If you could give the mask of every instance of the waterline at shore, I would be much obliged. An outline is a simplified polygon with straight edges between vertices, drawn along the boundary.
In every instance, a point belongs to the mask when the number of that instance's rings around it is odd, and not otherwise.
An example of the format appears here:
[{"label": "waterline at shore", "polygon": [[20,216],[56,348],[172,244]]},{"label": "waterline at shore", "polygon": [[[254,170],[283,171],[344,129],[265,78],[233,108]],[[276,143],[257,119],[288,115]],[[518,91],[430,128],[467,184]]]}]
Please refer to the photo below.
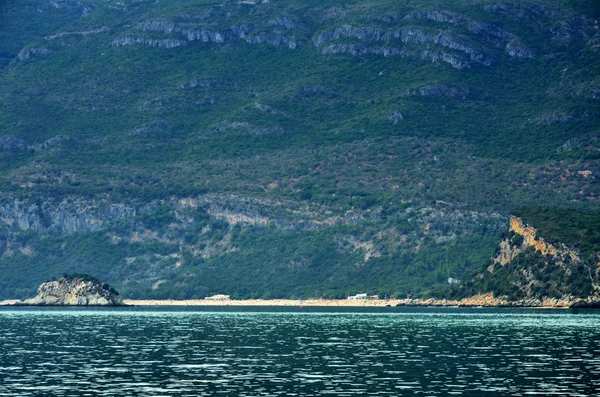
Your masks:
[{"label": "waterline at shore", "polygon": [[317,306],[326,307],[330,306],[363,307],[376,307],[395,306],[400,300],[352,300],[318,299],[297,300],[287,299],[272,299],[268,300],[260,299],[236,300],[134,300],[126,299],[123,303],[136,306],[295,306],[299,307],[304,306]]},{"label": "waterline at shore", "polygon": [[484,294],[458,300],[438,299],[431,298],[427,299],[369,299],[363,300],[341,299],[308,299],[304,300],[280,299],[265,300],[261,299],[233,300],[124,300],[126,304],[137,306],[276,306],[317,307],[371,307],[404,306],[451,307],[534,307],[557,308],[567,308],[573,305],[575,301],[554,299],[546,300],[525,300],[513,302],[500,298],[496,298],[491,294]]},{"label": "waterline at shore", "polygon": [[[150,300],[124,299],[124,304],[132,306],[253,306],[257,307],[264,306],[313,307],[371,307],[404,306],[447,307],[519,307],[558,308],[581,307],[599,307],[600,303],[596,300],[566,299],[527,299],[516,301],[509,301],[503,298],[496,298],[490,293],[457,300],[443,299],[363,299],[359,300],[349,299],[257,299],[235,300],[215,300],[203,299],[181,300]],[[0,306],[6,306],[23,304],[21,300],[6,300],[0,302]]]}]

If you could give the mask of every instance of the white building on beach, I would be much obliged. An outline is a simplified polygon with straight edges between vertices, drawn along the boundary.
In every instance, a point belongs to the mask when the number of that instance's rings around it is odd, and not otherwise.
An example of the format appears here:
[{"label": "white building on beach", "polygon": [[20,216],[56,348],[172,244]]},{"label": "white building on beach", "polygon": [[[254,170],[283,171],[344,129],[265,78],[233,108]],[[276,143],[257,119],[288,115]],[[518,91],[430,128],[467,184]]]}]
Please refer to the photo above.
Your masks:
[{"label": "white building on beach", "polygon": [[346,299],[351,300],[366,300],[368,299],[368,295],[365,293],[361,293],[353,296],[350,296]]},{"label": "white building on beach", "polygon": [[205,297],[204,300],[217,301],[226,301],[230,300],[230,295],[226,295],[219,294],[208,297]]}]

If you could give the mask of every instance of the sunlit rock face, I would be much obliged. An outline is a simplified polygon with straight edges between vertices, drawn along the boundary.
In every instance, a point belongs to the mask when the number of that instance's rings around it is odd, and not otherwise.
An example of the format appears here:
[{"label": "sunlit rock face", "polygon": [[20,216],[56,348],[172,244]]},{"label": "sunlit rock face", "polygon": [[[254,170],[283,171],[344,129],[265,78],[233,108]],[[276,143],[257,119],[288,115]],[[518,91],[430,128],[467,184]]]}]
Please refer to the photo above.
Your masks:
[{"label": "sunlit rock face", "polygon": [[124,305],[123,300],[115,290],[107,284],[103,283],[93,277],[81,275],[83,276],[66,276],[56,280],[45,282],[39,287],[37,296],[33,298],[25,300],[24,303],[28,305],[92,306],[117,306]]}]

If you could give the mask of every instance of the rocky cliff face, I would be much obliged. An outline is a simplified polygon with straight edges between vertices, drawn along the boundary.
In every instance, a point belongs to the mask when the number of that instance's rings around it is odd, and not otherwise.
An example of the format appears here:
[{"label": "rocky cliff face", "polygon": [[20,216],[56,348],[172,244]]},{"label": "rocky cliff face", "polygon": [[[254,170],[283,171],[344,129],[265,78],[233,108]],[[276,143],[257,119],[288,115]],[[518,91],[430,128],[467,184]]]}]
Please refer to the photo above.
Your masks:
[{"label": "rocky cliff face", "polygon": [[[189,222],[182,213],[186,211],[203,211],[212,218],[222,220],[231,225],[273,226],[284,231],[314,230],[342,224],[356,224],[363,221],[387,218],[391,214],[382,214],[382,208],[377,207],[365,210],[358,209],[344,210],[328,206],[265,198],[256,198],[238,195],[210,193],[192,197],[172,197],[166,200],[155,200],[139,206],[110,202],[106,200],[91,200],[73,196],[58,200],[47,198],[41,198],[34,200],[6,198],[0,201],[0,230],[4,229],[9,233],[28,231],[45,234],[60,235],[67,235],[79,232],[94,232],[108,229],[116,223],[135,222],[136,217],[150,214],[162,207],[172,213],[184,229]],[[504,230],[507,218],[497,213],[481,212],[460,210],[444,206],[415,206],[394,214],[398,218],[406,217],[409,224],[417,230],[427,229],[430,235],[444,235],[459,234],[470,231],[478,225],[485,224],[489,227],[498,230]]]},{"label": "rocky cliff face", "polygon": [[[342,53],[360,56],[367,55],[417,57],[435,62],[445,62],[460,70],[476,66],[491,66],[497,58],[506,55],[513,58],[532,59],[537,57],[536,52],[525,45],[520,37],[493,23],[474,19],[465,15],[448,10],[432,11],[416,11],[403,15],[373,14],[361,17],[360,26],[344,23],[331,30],[318,32],[310,29],[310,24],[302,25],[293,18],[277,15],[262,21],[251,19],[249,14],[241,17],[238,24],[228,25],[232,15],[242,16],[243,12],[236,6],[222,5],[222,10],[203,15],[181,15],[176,18],[163,18],[139,22],[134,28],[113,39],[112,44],[118,46],[141,44],[155,47],[172,48],[184,46],[196,41],[221,45],[237,41],[243,41],[251,45],[266,44],[277,47],[285,46],[292,50],[311,43],[323,54],[333,54]],[[509,10],[505,6],[485,7],[487,15]],[[543,19],[545,14],[539,11],[529,13],[531,22]],[[336,17],[344,22],[355,19],[343,12]],[[269,4],[260,4],[261,12],[269,11]],[[165,36],[159,39],[147,36],[152,34]],[[590,25],[588,20],[580,22]],[[28,55],[33,51],[23,51]]]},{"label": "rocky cliff face", "polygon": [[509,238],[502,240],[499,246],[498,254],[493,260],[492,270],[495,265],[503,266],[514,260],[520,254],[524,252],[529,248],[532,248],[543,256],[551,258],[552,261],[558,265],[563,265],[566,263],[581,263],[581,260],[575,251],[572,250],[563,244],[557,247],[547,242],[541,237],[539,237],[536,229],[528,225],[524,224],[520,218],[512,216],[510,219],[510,227],[509,231],[521,237],[520,244],[516,244]]},{"label": "rocky cliff face", "polygon": [[[252,197],[240,195],[208,193],[191,197],[176,197],[139,204],[109,202],[104,199],[86,199],[79,197],[0,200],[0,258],[6,263],[21,266],[22,261],[31,261],[32,266],[41,267],[39,260],[46,261],[45,270],[52,273],[75,272],[102,274],[111,284],[128,293],[138,285],[156,286],[151,291],[158,293],[174,285],[183,290],[196,279],[202,279],[191,266],[195,263],[230,261],[232,256],[265,252],[265,246],[248,245],[248,240],[278,235],[289,246],[311,235],[329,236],[331,255],[356,261],[357,266],[373,266],[394,257],[424,255],[434,247],[453,246],[478,235],[495,235],[506,229],[507,217],[497,213],[471,211],[448,204],[408,205],[344,209],[329,205],[280,199]],[[319,260],[311,248],[297,253],[270,253],[267,258],[287,269],[309,269]]]},{"label": "rocky cliff face", "polygon": [[0,225],[12,230],[19,230],[24,231],[29,230],[41,233],[68,234],[80,231],[95,231],[103,229],[111,222],[135,216],[139,210],[123,204],[114,204],[100,200],[89,201],[78,198],[67,198],[62,200],[40,199],[34,202],[27,200],[13,200],[8,197],[0,201]]},{"label": "rocky cliff face", "polygon": [[533,226],[525,224],[521,218],[512,216],[510,220],[510,228],[505,237],[500,243],[489,267],[459,287],[462,291],[462,295],[467,296],[492,293],[497,301],[524,302],[526,306],[543,306],[542,302],[563,302],[559,305],[583,307],[596,304],[600,299],[600,268],[597,253],[584,256],[578,251],[560,242],[547,242]]},{"label": "rocky cliff face", "polygon": [[57,280],[44,283],[39,287],[37,296],[33,298],[25,300],[23,304],[30,305],[45,305],[68,306],[117,306],[124,305],[123,300],[115,290],[106,284],[94,278],[87,276],[67,276]]}]

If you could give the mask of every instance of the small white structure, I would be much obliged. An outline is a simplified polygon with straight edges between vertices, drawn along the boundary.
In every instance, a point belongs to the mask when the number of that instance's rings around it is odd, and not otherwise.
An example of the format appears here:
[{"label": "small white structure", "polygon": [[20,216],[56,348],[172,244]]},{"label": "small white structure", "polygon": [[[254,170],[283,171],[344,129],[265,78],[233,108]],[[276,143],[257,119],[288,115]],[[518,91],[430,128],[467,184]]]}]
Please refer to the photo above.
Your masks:
[{"label": "small white structure", "polygon": [[219,294],[208,297],[205,297],[204,300],[217,301],[226,301],[230,300],[230,295],[226,295]]},{"label": "small white structure", "polygon": [[357,294],[353,296],[350,296],[346,299],[351,300],[366,300],[368,299],[368,295],[365,293],[360,293],[362,294]]}]

